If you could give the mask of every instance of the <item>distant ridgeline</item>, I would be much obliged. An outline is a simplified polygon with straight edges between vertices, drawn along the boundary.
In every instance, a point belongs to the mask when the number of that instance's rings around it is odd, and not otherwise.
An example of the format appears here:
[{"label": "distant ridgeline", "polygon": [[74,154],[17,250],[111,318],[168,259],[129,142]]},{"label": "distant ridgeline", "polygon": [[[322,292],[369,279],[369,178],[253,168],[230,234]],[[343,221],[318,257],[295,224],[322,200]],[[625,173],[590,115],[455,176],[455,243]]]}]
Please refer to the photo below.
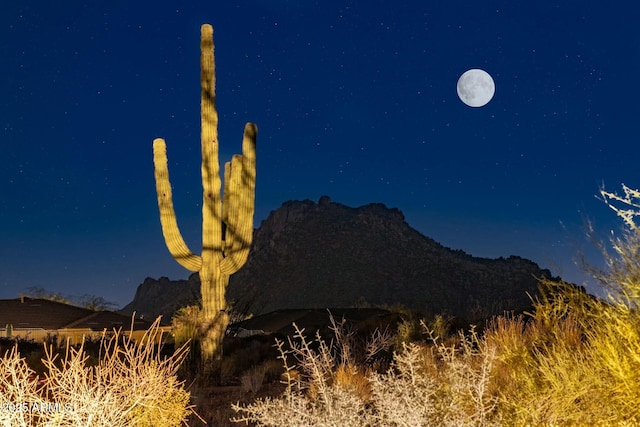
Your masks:
[{"label": "distant ridgeline", "polygon": [[[376,203],[354,208],[330,201],[329,197],[323,195],[317,204],[310,200],[285,202],[280,208],[272,212],[254,233],[254,241],[247,264],[231,277],[227,296],[237,308],[256,315],[279,309],[292,308],[327,308],[401,305],[407,308],[433,314],[445,313],[471,322],[510,310],[521,310],[531,306],[529,295],[537,295],[539,278],[552,278],[551,273],[531,261],[516,256],[496,259],[476,258],[461,251],[448,249],[410,227],[399,210]],[[150,316],[164,314],[166,321],[177,308],[198,302],[200,289],[196,273],[187,280],[147,279],[139,286],[134,300],[123,309],[126,314],[133,311]]]}]

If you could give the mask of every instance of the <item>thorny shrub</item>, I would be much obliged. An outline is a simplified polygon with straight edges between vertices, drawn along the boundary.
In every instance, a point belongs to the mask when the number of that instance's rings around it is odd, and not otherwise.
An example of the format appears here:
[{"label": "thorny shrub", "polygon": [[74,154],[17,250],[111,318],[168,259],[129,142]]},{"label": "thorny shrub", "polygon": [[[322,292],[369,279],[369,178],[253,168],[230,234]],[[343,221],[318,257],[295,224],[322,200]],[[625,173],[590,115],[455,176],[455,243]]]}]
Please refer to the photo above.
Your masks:
[{"label": "thorny shrub", "polygon": [[162,357],[156,342],[160,342],[159,318],[146,333],[139,344],[120,331],[114,331],[112,335],[103,334],[100,359],[95,367],[87,363],[89,357],[82,347],[76,349],[68,346],[65,355],[60,361],[52,348],[47,349],[43,362],[47,369],[43,383],[39,383],[23,357],[19,354],[16,348],[6,353],[0,361],[0,425],[9,426],[139,426],[176,426],[184,422],[195,409],[188,404],[190,396],[176,376],[176,372],[187,351],[186,347],[182,347],[169,357]]},{"label": "thorny shrub", "polygon": [[[473,330],[469,335],[461,335],[457,346],[442,345],[432,334],[433,345],[412,343],[404,345],[402,351],[395,353],[392,365],[388,371],[380,373],[363,368],[367,365],[351,363],[346,336],[337,330],[335,344],[329,345],[317,334],[315,340],[306,339],[303,331],[296,326],[294,338],[289,340],[290,350],[285,350],[283,341],[276,342],[285,370],[286,389],[282,395],[274,398],[259,399],[249,405],[233,405],[233,409],[241,415],[232,419],[235,423],[251,422],[259,426],[415,426],[438,425],[442,426],[489,425],[496,421],[497,396],[489,393],[490,374],[494,358],[493,353]],[[392,345],[394,339],[390,336],[380,341],[387,346]],[[292,354],[297,364],[289,363]]]}]

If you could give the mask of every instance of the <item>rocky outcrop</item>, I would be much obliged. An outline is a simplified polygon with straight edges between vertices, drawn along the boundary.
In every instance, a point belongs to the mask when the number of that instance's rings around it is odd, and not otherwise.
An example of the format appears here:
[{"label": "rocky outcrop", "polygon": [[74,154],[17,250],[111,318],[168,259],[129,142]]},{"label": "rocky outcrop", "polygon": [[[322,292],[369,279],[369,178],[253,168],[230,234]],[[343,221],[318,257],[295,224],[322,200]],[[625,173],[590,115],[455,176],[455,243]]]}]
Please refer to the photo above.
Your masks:
[{"label": "rocky outcrop", "polygon": [[[236,307],[256,315],[278,309],[400,305],[428,313],[445,313],[472,321],[508,310],[516,310],[530,306],[530,295],[536,295],[539,277],[551,278],[551,274],[530,261],[516,256],[496,259],[477,258],[458,250],[451,250],[411,228],[400,211],[377,203],[354,208],[333,202],[324,195],[317,204],[310,200],[285,202],[280,208],[272,212],[254,233],[254,243],[246,265],[231,277],[227,295]],[[195,274],[186,281],[188,287],[176,287],[163,298],[161,288],[173,284],[165,278],[154,284],[151,278],[142,284],[133,302],[129,305],[152,310],[152,304],[139,302],[139,297],[155,301],[165,311],[179,302],[198,299],[199,287]]]},{"label": "rocky outcrop", "polygon": [[192,274],[188,280],[171,280],[166,277],[162,277],[159,279],[146,278],[143,283],[138,286],[134,299],[119,312],[130,316],[134,311],[137,316],[143,316],[143,318],[154,319],[161,314],[163,323],[169,323],[174,312],[179,308],[190,305],[197,304],[200,299],[200,284],[198,274]]}]

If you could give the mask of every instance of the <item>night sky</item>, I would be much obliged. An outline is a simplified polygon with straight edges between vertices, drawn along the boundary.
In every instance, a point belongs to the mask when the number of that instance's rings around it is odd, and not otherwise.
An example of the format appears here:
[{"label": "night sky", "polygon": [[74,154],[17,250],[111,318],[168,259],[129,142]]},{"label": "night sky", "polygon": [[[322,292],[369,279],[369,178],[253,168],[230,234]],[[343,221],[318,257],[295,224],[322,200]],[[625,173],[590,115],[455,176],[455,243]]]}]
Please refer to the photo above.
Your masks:
[{"label": "night sky", "polygon": [[[201,226],[199,40],[201,23],[211,23],[215,28],[218,110],[220,117],[221,162],[239,152],[244,122],[259,124],[255,227],[286,200],[318,199],[322,194],[351,207],[378,201],[403,211],[410,226],[449,247],[482,257],[522,255],[570,281],[589,284],[587,276],[572,264],[581,251],[593,251],[584,236],[583,222],[589,218],[603,236],[623,225],[597,196],[601,185],[618,192],[622,183],[640,188],[638,131],[640,87],[640,36],[636,14],[600,1],[340,1],[273,0],[255,1],[123,1],[61,2],[39,1],[2,1],[0,15],[0,298],[14,298],[30,286],[74,296],[91,293],[123,306],[133,298],[137,285],[147,277],[185,278],[190,274],[171,258],[162,238],[153,175],[152,140],[166,138],[178,222],[192,250],[199,252]],[[456,79],[469,68],[485,69],[497,84],[494,99],[482,108],[471,108],[461,102],[456,95]]]}]

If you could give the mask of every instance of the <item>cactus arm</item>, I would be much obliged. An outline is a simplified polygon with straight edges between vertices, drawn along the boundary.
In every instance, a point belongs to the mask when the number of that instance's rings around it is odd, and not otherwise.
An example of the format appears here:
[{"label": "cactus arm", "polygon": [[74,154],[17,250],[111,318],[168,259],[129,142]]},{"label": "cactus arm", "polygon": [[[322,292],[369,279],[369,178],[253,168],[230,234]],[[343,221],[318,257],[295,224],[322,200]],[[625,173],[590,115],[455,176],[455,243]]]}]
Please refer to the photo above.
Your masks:
[{"label": "cactus arm", "polygon": [[[245,127],[242,148],[243,154],[234,156],[229,168],[228,178],[225,176],[225,202],[229,203],[225,209],[227,213],[227,235],[225,243],[225,257],[221,264],[221,269],[224,274],[233,274],[245,263],[248,257],[253,235],[253,219],[255,204],[256,158],[256,148],[257,126],[249,122]],[[230,194],[227,200],[227,190]]]},{"label": "cactus arm", "polygon": [[232,156],[232,161],[225,164],[225,178],[224,193],[223,216],[226,225],[226,229],[224,247],[224,259],[221,264],[221,271],[225,274],[233,274],[236,270],[232,264],[235,264],[232,259],[239,247],[239,237],[237,233],[239,218],[239,212],[237,208],[238,202],[238,198],[240,197],[239,190],[237,183],[242,170],[242,156],[237,154]]},{"label": "cactus arm", "polygon": [[233,210],[237,196],[237,190],[232,184],[233,178],[241,166],[241,155],[234,154],[230,162],[225,162],[224,177],[224,184],[222,214],[224,223],[227,227],[227,233],[225,233],[224,256],[228,256],[234,241],[233,230],[237,221],[237,212]]},{"label": "cactus arm", "polygon": [[192,253],[185,242],[178,228],[175,212],[172,201],[172,194],[167,162],[166,145],[163,139],[159,138],[154,140],[153,145],[156,187],[160,217],[164,239],[167,246],[171,254],[179,264],[191,271],[199,271],[202,264],[202,258]]}]

